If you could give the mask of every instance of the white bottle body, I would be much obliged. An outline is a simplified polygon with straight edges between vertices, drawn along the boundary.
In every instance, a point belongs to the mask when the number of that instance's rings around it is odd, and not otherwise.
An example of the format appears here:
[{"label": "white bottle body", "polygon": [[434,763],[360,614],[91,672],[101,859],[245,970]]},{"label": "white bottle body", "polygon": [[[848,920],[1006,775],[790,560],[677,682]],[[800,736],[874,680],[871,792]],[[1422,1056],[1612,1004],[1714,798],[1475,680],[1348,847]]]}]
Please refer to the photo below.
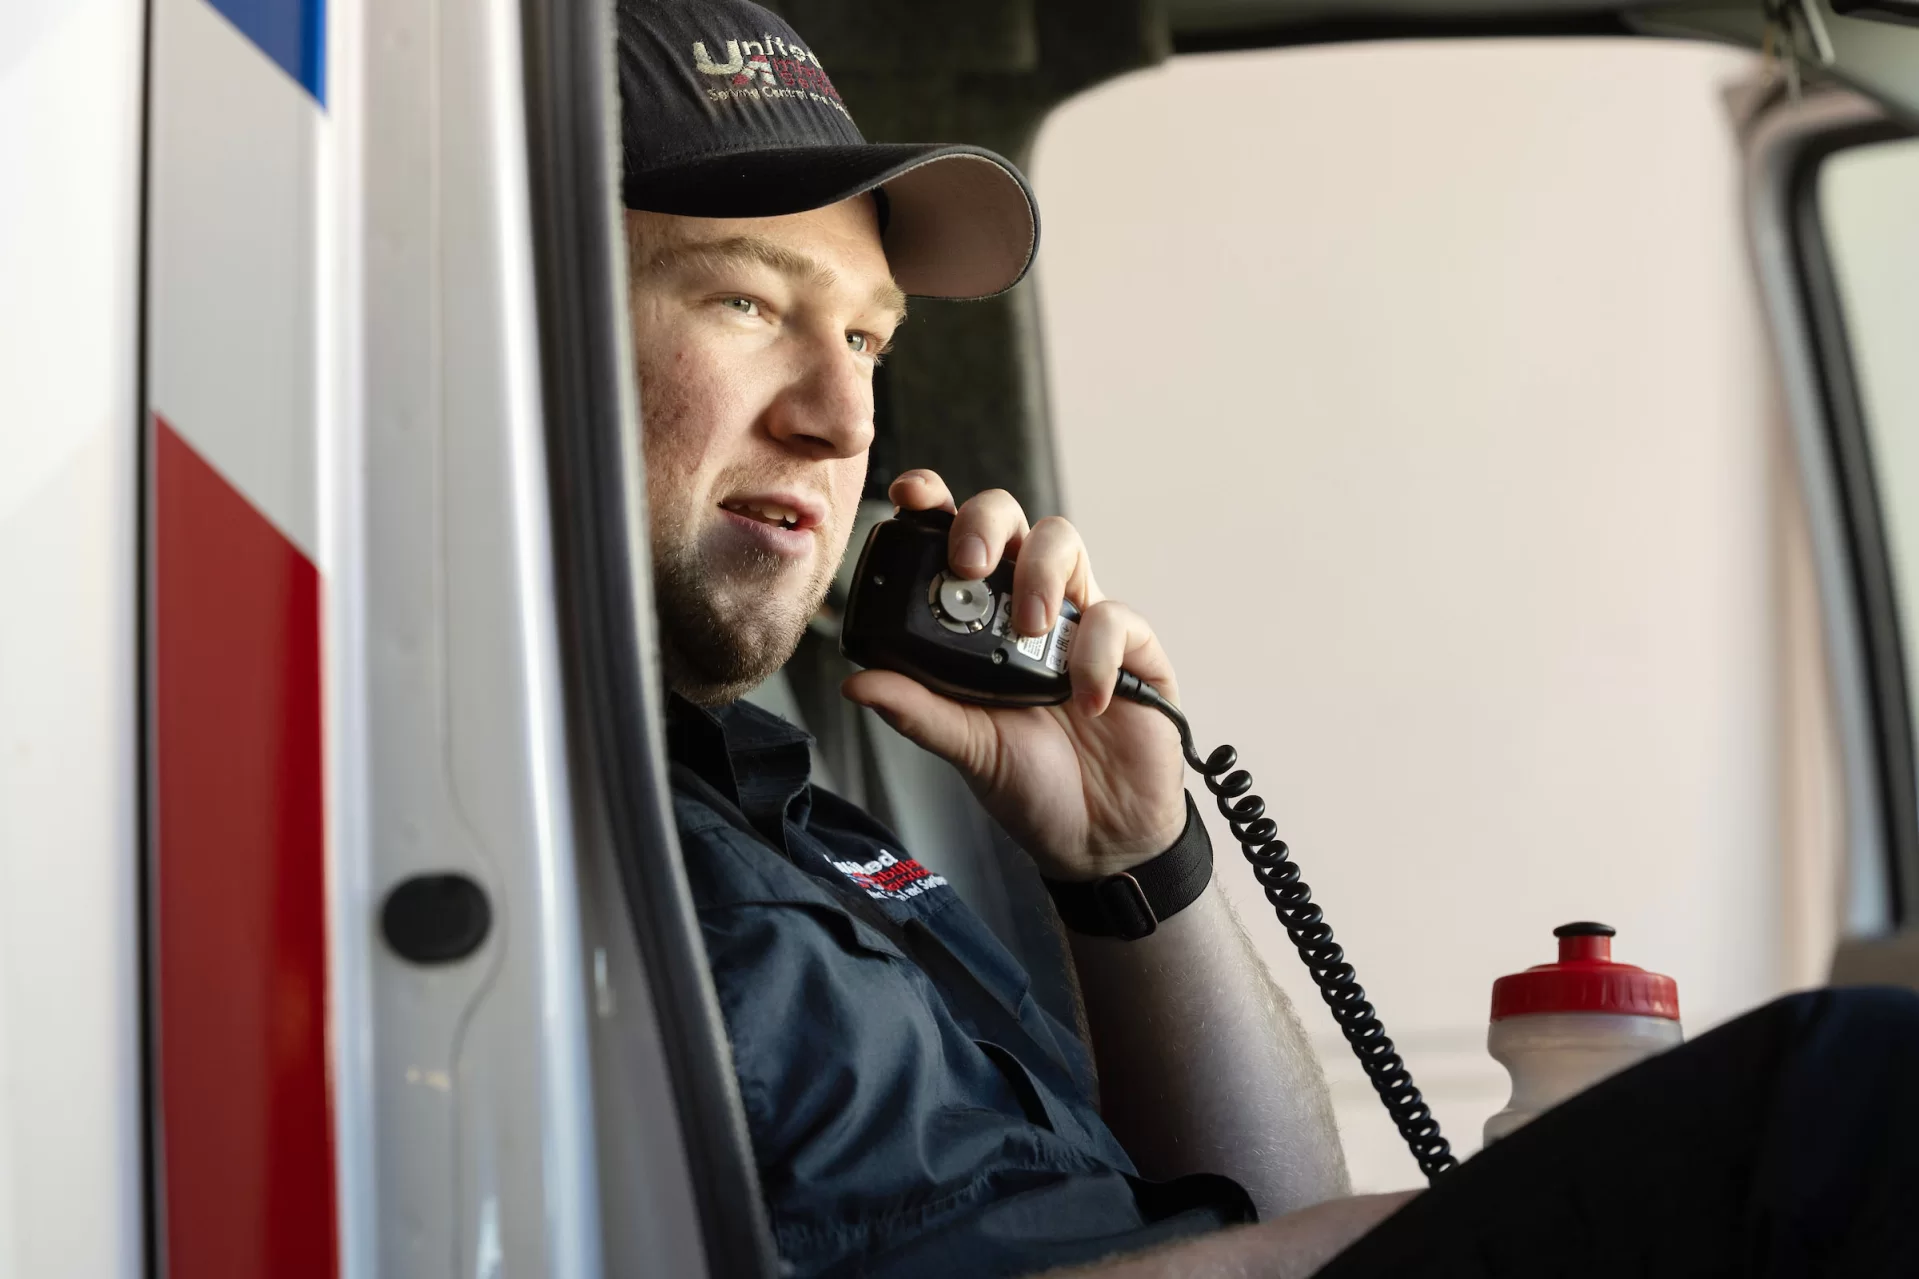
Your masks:
[{"label": "white bottle body", "polygon": [[1486,1121],[1483,1137],[1487,1145],[1517,1129],[1539,1114],[1622,1069],[1679,1044],[1684,1038],[1679,1021],[1670,1018],[1609,1013],[1565,1012],[1512,1016],[1491,1022],[1488,1035],[1488,1052],[1506,1068],[1514,1084],[1508,1105]]}]

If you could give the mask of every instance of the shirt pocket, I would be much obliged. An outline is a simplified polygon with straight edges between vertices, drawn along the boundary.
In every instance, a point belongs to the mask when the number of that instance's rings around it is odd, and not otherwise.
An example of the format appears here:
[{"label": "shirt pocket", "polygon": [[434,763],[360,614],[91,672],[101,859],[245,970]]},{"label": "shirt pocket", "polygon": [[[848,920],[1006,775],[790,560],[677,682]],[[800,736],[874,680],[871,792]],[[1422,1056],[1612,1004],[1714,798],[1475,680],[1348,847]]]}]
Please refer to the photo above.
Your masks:
[{"label": "shirt pocket", "polygon": [[787,1214],[859,1218],[966,1181],[1008,1129],[1029,1124],[1029,1101],[993,1058],[954,1020],[917,966],[876,930],[805,893],[786,898],[753,900],[702,911],[701,922],[768,1201]]}]

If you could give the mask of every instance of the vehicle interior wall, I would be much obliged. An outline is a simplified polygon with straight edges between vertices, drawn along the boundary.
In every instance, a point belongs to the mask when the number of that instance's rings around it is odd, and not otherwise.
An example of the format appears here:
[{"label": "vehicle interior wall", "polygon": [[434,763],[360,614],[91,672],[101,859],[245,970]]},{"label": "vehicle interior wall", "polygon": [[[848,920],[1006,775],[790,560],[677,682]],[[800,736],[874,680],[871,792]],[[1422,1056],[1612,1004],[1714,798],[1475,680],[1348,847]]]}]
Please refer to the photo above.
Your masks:
[{"label": "vehicle interior wall", "polygon": [[[1470,1152],[1506,1081],[1483,1047],[1491,979],[1551,957],[1551,927],[1581,917],[1615,924],[1621,957],[1676,976],[1692,1035],[1781,991],[1822,981],[1841,919],[1834,758],[1804,526],[1745,245],[1738,146],[1725,92],[1757,69],[1755,57],[1722,46],[1643,40],[1508,40],[1378,44],[1180,57],[1069,101],[1046,124],[1033,168],[1049,227],[1038,278],[1064,504],[1096,550],[1102,586],[1153,618],[1182,674],[1181,695],[1203,743],[1234,742],[1455,1148]],[[1278,981],[1303,1009],[1330,1074],[1357,1186],[1416,1185],[1417,1174],[1244,866],[1220,868]]]}]

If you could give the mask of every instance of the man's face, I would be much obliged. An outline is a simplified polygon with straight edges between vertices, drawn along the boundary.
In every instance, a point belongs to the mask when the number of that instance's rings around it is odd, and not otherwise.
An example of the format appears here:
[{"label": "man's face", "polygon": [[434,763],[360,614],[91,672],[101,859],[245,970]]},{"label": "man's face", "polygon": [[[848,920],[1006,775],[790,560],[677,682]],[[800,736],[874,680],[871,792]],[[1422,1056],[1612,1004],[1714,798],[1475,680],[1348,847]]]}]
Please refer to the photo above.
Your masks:
[{"label": "man's face", "polygon": [[729,700],[763,680],[787,659],[822,599],[846,545],[863,485],[872,429],[872,370],[903,316],[903,302],[882,253],[873,201],[862,196],[821,210],[778,218],[721,220],[628,212],[632,315],[641,393],[655,579],[667,676],[675,690],[703,705]]}]

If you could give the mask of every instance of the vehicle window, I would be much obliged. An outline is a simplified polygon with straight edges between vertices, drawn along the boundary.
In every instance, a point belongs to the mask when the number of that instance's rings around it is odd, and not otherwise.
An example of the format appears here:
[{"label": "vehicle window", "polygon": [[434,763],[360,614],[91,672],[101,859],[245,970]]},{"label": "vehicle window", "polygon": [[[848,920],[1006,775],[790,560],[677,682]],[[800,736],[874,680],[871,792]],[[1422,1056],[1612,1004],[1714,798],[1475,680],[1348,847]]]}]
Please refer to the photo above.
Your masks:
[{"label": "vehicle window", "polygon": [[[1919,361],[1913,354],[1919,347],[1919,139],[1856,146],[1827,157],[1818,170],[1816,193],[1819,217],[1839,302],[1868,452],[1872,460],[1903,645],[1908,700],[1919,699],[1919,616],[1914,616],[1913,601],[1919,598]],[[1884,884],[1863,874],[1855,876],[1849,913],[1858,924],[1883,918]]]},{"label": "vehicle window", "polygon": [[[1470,1152],[1507,1083],[1483,1046],[1493,978],[1550,959],[1553,926],[1590,917],[1618,927],[1617,956],[1676,976],[1689,1035],[1824,974],[1839,893],[1784,893],[1782,865],[1812,855],[1836,884],[1837,840],[1784,810],[1781,777],[1808,765],[1789,739],[1788,665],[1816,660],[1782,639],[1785,610],[1816,632],[1811,601],[1782,591],[1783,431],[1746,254],[1737,146],[1722,94],[1757,62],[1721,48],[1640,40],[1393,43],[1189,57],[1095,90],[1057,111],[1039,140],[1034,173],[1047,220],[1039,281],[1063,498],[1093,551],[1101,585],[1151,618],[1180,671],[1181,697],[1203,746],[1233,742],[1455,1148]],[[1220,825],[1220,872],[1321,1047],[1359,1189],[1417,1185],[1417,1174]],[[1913,342],[1914,262],[1907,245],[1904,343]],[[1825,940],[1793,951],[1779,941],[1796,930]],[[1882,337],[1888,370],[1899,364],[1899,337]]]}]

